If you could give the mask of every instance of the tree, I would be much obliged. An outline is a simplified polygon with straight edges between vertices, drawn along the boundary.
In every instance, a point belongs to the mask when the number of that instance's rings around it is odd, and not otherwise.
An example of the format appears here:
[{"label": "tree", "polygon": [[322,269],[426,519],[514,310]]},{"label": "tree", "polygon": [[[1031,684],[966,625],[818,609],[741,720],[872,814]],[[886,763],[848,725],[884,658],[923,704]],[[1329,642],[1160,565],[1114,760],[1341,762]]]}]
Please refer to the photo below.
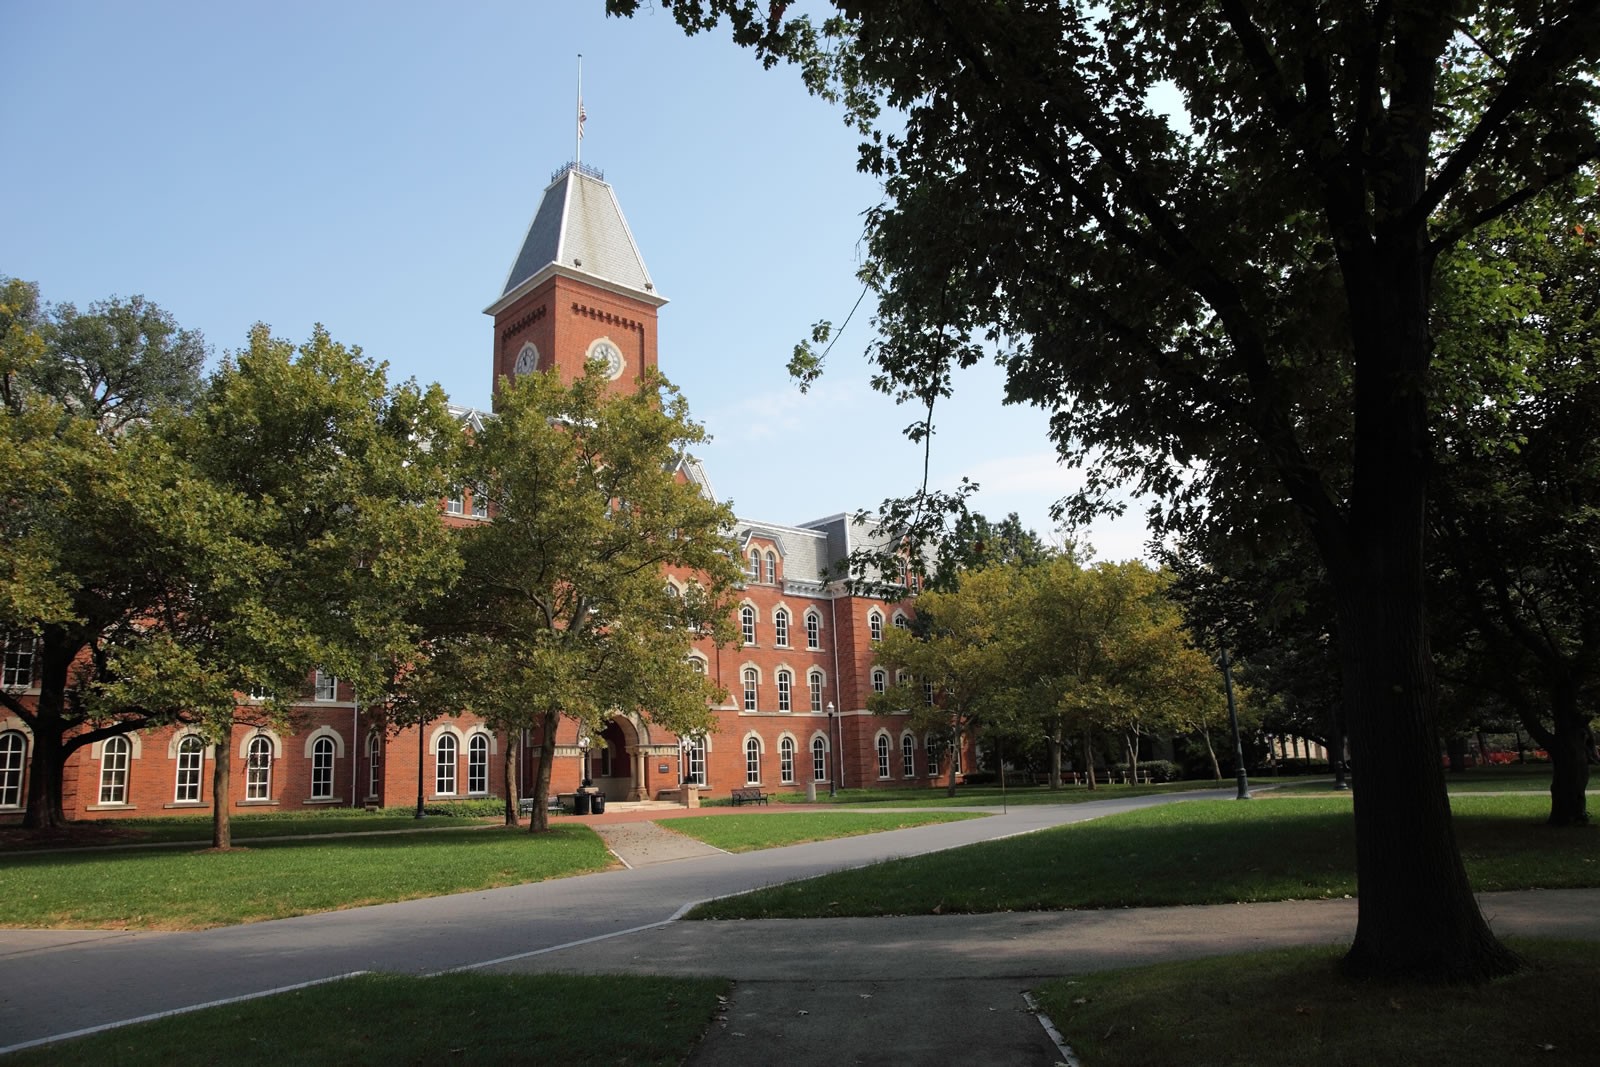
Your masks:
[{"label": "tree", "polygon": [[[1193,526],[1232,484],[1265,485],[1299,512],[1335,591],[1344,708],[1363,782],[1355,800],[1360,920],[1345,966],[1351,974],[1482,980],[1517,966],[1480,917],[1455,845],[1439,762],[1424,596],[1423,533],[1432,437],[1426,404],[1434,373],[1429,320],[1435,264],[1457,241],[1600,156],[1592,66],[1600,47],[1594,0],[1468,8],[1446,3],[1284,5],[954,1],[838,0],[830,37],[758,0],[673,0],[667,5],[690,32],[730,16],[736,41],[756,48],[765,62],[797,61],[810,88],[840,98],[867,133],[862,165],[886,178],[887,203],[869,215],[867,278],[878,293],[880,338],[870,348],[884,388],[926,406],[952,387],[952,372],[1002,345],[1010,399],[1047,407],[1059,449],[1092,474],[1070,512],[1091,511],[1119,481],[1164,500],[1157,518],[1165,529]],[[871,129],[880,101],[898,110],[903,128]],[[1158,88],[1177,93],[1176,117],[1150,105]],[[638,0],[608,0],[612,12],[631,13]]]},{"label": "tree", "polygon": [[[655,373],[642,379],[637,393],[614,395],[597,363],[569,386],[550,374],[527,375],[500,383],[496,413],[471,440],[462,477],[487,501],[492,521],[455,531],[463,566],[461,581],[431,615],[424,656],[409,683],[413,721],[470,710],[501,730],[530,729],[539,747],[530,831],[547,830],[546,802],[560,721],[574,719],[582,736],[594,735],[612,714],[637,715],[684,736],[712,726],[708,704],[725,697],[689,660],[695,639],[732,640],[730,593],[741,572],[734,562],[733,515],[678,473],[688,448],[705,438],[678,392]],[[669,571],[686,579],[686,591],[668,585]]]},{"label": "tree", "polygon": [[1035,532],[1023,526],[1017,513],[1012,512],[996,523],[980,513],[966,511],[963,507],[956,516],[949,533],[940,540],[930,585],[937,589],[951,589],[957,585],[961,574],[966,571],[995,566],[1035,566],[1054,558],[1055,551],[1041,540]]}]

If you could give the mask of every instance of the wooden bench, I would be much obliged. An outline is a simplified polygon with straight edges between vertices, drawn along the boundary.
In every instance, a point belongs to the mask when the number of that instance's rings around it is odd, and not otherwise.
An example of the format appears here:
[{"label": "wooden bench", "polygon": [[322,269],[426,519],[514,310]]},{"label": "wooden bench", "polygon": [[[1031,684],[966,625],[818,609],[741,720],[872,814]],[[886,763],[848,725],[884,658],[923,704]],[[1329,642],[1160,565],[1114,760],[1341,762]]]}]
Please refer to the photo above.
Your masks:
[{"label": "wooden bench", "polygon": [[[552,793],[548,795],[546,808],[547,812],[558,814],[566,813],[571,810],[569,804],[565,803],[560,795]],[[531,815],[534,807],[534,797],[524,797],[519,799],[519,813],[523,815]]]},{"label": "wooden bench", "polygon": [[759,787],[745,787],[732,790],[731,795],[732,805],[737,806],[746,803],[768,804],[768,795],[763,793]]}]

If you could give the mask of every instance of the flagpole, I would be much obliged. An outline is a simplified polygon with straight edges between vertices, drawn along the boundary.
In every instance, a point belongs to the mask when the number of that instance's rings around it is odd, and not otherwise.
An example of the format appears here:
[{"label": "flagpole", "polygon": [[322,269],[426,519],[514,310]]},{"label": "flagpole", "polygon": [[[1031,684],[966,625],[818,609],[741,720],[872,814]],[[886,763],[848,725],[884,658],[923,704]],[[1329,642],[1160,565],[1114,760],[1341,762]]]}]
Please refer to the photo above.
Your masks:
[{"label": "flagpole", "polygon": [[583,123],[582,80],[582,53],[578,57],[577,84],[577,108],[575,146],[575,162],[581,165],[581,147],[583,135]]}]

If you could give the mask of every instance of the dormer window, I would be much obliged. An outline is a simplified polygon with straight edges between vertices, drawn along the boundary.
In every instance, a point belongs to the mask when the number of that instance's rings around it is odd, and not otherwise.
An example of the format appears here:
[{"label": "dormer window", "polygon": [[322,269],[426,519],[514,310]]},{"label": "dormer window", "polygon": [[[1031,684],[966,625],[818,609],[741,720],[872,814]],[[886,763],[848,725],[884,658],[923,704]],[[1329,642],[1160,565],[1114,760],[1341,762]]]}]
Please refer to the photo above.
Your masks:
[{"label": "dormer window", "polygon": [[758,550],[752,549],[749,554],[746,574],[748,579],[753,582],[759,581],[761,576],[761,556]]},{"label": "dormer window", "polygon": [[766,582],[774,585],[777,581],[777,561],[776,554],[769,550],[766,554],[765,558],[766,568]]}]

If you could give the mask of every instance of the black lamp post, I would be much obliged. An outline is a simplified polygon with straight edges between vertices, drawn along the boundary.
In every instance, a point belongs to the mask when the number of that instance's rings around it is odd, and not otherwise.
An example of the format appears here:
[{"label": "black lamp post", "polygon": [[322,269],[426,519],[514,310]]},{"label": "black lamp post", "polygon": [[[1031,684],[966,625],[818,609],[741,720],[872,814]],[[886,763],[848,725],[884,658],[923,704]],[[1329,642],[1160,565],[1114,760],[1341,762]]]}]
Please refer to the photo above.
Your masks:
[{"label": "black lamp post", "polygon": [[1233,736],[1236,756],[1237,780],[1237,800],[1252,799],[1249,789],[1245,760],[1237,717],[1231,674],[1231,666],[1225,635],[1221,651],[1221,666],[1223,672],[1230,724]]},{"label": "black lamp post", "polygon": [[419,722],[417,797],[416,808],[414,817],[419,820],[425,818],[424,801],[425,747],[425,723]]},{"label": "black lamp post", "polygon": [[[829,732],[831,745],[833,742],[834,728],[836,716],[836,707],[831,701],[826,704],[826,711],[829,718],[830,727]],[[829,797],[834,798],[837,794],[837,775],[830,773],[829,786]],[[842,751],[838,755],[837,766],[842,773]]]}]

